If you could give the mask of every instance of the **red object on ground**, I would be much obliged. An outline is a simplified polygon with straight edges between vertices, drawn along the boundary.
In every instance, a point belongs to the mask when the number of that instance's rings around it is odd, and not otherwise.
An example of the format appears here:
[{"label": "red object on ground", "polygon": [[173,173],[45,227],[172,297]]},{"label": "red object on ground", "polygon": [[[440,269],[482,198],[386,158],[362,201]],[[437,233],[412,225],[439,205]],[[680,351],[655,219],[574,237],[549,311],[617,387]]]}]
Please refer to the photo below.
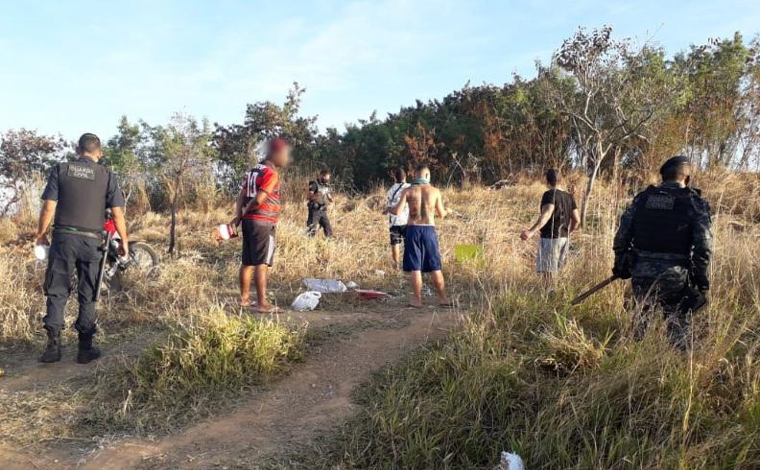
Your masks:
[{"label": "red object on ground", "polygon": [[370,290],[356,289],[355,291],[362,300],[377,300],[383,298],[387,298],[392,297],[388,294],[380,291]]}]

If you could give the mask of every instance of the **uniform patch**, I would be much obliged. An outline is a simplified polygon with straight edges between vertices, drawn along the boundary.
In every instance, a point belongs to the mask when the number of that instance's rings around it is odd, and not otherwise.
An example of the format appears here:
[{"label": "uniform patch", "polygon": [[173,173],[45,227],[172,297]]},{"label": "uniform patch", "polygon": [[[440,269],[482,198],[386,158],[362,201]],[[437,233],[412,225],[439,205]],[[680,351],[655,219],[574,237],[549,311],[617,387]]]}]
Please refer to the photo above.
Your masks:
[{"label": "uniform patch", "polygon": [[86,180],[93,181],[95,180],[95,175],[94,170],[92,167],[85,165],[72,164],[68,164],[68,168],[67,175],[68,177]]},{"label": "uniform patch", "polygon": [[663,195],[655,194],[648,197],[646,203],[646,208],[656,210],[673,210],[675,203],[675,198],[669,195]]}]

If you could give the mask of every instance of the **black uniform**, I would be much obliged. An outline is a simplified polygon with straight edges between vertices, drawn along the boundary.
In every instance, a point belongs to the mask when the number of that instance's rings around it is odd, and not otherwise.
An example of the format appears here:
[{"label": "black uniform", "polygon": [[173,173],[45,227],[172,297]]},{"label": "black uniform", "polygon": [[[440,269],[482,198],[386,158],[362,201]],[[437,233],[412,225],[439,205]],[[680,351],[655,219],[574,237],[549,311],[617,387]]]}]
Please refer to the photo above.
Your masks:
[{"label": "black uniform", "polygon": [[709,284],[707,271],[712,251],[712,241],[710,207],[698,190],[681,187],[678,183],[666,182],[658,186],[652,186],[636,196],[632,204],[623,215],[614,241],[615,261],[614,273],[624,278],[631,277],[634,297],[638,305],[636,331],[637,337],[642,336],[648,325],[652,308],[656,306],[662,308],[668,322],[668,331],[672,342],[682,347],[687,345],[692,313],[704,305]]},{"label": "black uniform", "polygon": [[319,195],[316,200],[308,202],[308,217],[307,221],[308,235],[314,237],[317,233],[320,226],[322,228],[326,237],[332,236],[332,230],[331,223],[327,215],[327,205],[330,189],[328,185],[323,183],[319,180],[309,182],[309,193]]},{"label": "black uniform", "polygon": [[72,273],[77,272],[79,313],[74,327],[82,337],[92,337],[96,329],[96,311],[95,294],[100,262],[102,258],[103,230],[106,208],[124,207],[124,199],[116,179],[111,171],[86,156],[75,161],[60,163],[50,173],[42,199],[57,201],[52,238],[44,287],[47,298],[47,313],[43,320],[45,327],[50,333],[59,334],[64,326],[64,311],[70,291]]}]

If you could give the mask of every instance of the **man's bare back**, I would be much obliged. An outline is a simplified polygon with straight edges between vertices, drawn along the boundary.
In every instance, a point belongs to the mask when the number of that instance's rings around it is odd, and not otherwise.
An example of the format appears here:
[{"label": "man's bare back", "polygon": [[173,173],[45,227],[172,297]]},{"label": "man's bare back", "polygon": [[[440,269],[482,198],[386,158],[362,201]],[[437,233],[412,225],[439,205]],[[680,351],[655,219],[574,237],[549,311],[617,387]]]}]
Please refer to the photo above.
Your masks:
[{"label": "man's bare back", "polygon": [[436,188],[428,184],[415,184],[405,190],[402,196],[401,207],[404,203],[408,204],[409,210],[409,214],[408,225],[435,225],[435,216],[445,217],[446,213],[443,203],[440,191]]}]

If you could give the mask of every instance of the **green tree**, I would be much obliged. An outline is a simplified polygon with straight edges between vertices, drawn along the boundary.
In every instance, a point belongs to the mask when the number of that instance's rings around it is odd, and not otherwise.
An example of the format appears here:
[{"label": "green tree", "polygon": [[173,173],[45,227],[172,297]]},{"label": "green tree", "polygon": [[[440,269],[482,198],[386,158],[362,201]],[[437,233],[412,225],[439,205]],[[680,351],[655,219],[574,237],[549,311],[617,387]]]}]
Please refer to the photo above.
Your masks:
[{"label": "green tree", "polygon": [[0,216],[6,215],[15,205],[20,200],[23,188],[31,182],[33,178],[46,174],[54,164],[63,160],[65,156],[64,152],[67,145],[61,136],[48,136],[39,134],[35,131],[22,128],[17,130],[9,130],[0,135],[0,193],[3,197],[4,201],[0,210]]},{"label": "green tree", "polygon": [[217,170],[220,180],[228,188],[234,188],[244,172],[256,159],[255,150],[263,141],[276,137],[286,138],[294,148],[294,157],[296,161],[314,160],[311,156],[314,150],[316,138],[318,133],[315,125],[317,116],[301,116],[300,111],[302,97],[306,89],[294,83],[283,104],[279,105],[269,101],[259,102],[247,105],[245,116],[243,123],[224,126],[215,123],[213,143],[218,152]]},{"label": "green tree", "polygon": [[208,184],[213,178],[211,166],[215,153],[211,145],[212,133],[208,121],[198,122],[195,118],[182,114],[176,114],[167,125],[147,128],[152,140],[151,159],[153,165],[152,170],[164,192],[171,216],[168,252],[174,257],[177,250],[177,216],[182,202],[187,204],[188,199],[198,195],[198,189]]},{"label": "green tree", "polygon": [[585,223],[589,199],[602,166],[610,159],[614,168],[627,151],[642,150],[642,143],[650,141],[646,131],[647,125],[666,109],[667,103],[663,103],[663,97],[669,93],[667,74],[652,73],[652,61],[661,62],[663,51],[645,45],[635,50],[628,41],[618,41],[612,38],[612,27],[605,27],[588,32],[581,27],[576,34],[565,41],[555,56],[552,65],[571,74],[575,87],[569,92],[562,88],[552,90],[553,100],[558,110],[569,117],[572,124],[580,166],[586,169],[588,178],[581,209],[581,220]]},{"label": "green tree", "polygon": [[147,137],[140,124],[131,124],[126,116],[122,116],[117,127],[117,134],[110,138],[103,150],[106,163],[113,169],[118,176],[128,203],[137,190],[145,193],[149,177],[144,155],[146,151]]}]

